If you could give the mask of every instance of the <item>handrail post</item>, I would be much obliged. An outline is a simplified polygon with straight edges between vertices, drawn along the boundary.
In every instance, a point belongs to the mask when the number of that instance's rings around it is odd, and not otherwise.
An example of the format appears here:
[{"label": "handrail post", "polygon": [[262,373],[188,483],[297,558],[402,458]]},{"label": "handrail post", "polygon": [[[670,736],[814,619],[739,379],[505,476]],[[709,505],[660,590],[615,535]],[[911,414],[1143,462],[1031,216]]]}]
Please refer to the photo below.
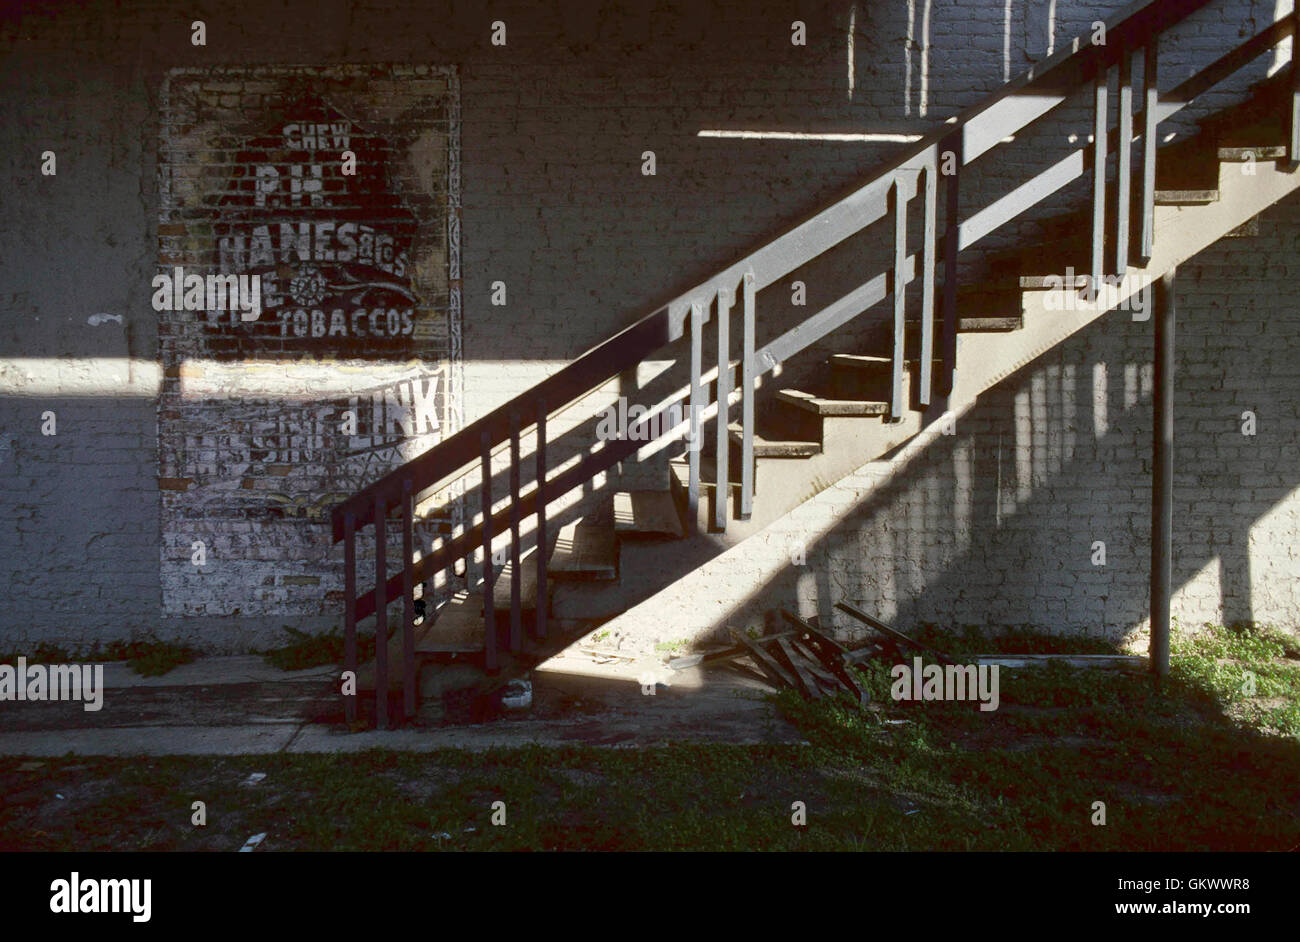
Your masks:
[{"label": "handrail post", "polygon": [[1154,239],[1154,201],[1157,146],[1158,69],[1159,35],[1154,33],[1148,37],[1144,49],[1143,79],[1144,99],[1142,159],[1143,163],[1141,241],[1140,255],[1142,264],[1146,265],[1152,259]]},{"label": "handrail post", "polygon": [[719,288],[716,296],[717,312],[717,400],[716,455],[715,460],[717,483],[715,490],[714,525],[717,530],[725,531],[727,523],[727,513],[730,488],[729,461],[729,431],[728,424],[732,374],[729,359],[730,340],[729,335],[730,310],[732,303],[731,288]]},{"label": "handrail post", "polygon": [[1125,47],[1120,52],[1118,95],[1117,187],[1116,218],[1115,272],[1122,278],[1126,274],[1129,260],[1131,185],[1131,165],[1133,126],[1132,49]]},{"label": "handrail post", "polygon": [[918,401],[921,406],[928,406],[931,402],[933,380],[932,371],[934,347],[935,257],[937,234],[937,151],[932,151],[923,171],[924,179],[923,244],[922,249],[922,334],[918,380],[920,388]]},{"label": "handrail post", "polygon": [[959,250],[959,207],[960,195],[959,180],[964,161],[962,134],[958,131],[943,142],[939,156],[940,167],[946,163],[946,154],[953,157],[953,172],[947,175],[945,191],[944,279],[942,343],[942,394],[950,397],[955,381],[957,337],[957,258]]},{"label": "handrail post", "polygon": [[1089,297],[1094,300],[1098,297],[1104,274],[1105,218],[1108,109],[1108,88],[1109,66],[1099,61],[1094,82],[1094,125],[1093,148],[1091,275],[1089,289]]},{"label": "handrail post", "polygon": [[903,373],[905,357],[905,312],[906,288],[904,269],[907,257],[907,206],[910,193],[905,193],[902,175],[898,174],[895,178],[891,193],[893,204],[895,226],[894,233],[894,256],[891,288],[894,296],[893,337],[893,352],[890,413],[892,419],[900,419],[903,413]]},{"label": "handrail post", "polygon": [[538,400],[537,407],[535,470],[537,493],[536,551],[537,559],[536,636],[540,639],[547,638],[548,593],[547,588],[547,503],[546,484],[547,468],[546,453],[547,449],[546,432],[547,413],[544,401]]},{"label": "handrail post", "polygon": [[403,601],[403,621],[404,713],[407,719],[413,718],[416,711],[416,691],[417,677],[414,646],[414,631],[413,540],[413,482],[407,478],[403,483],[403,495],[401,507],[402,533]]},{"label": "handrail post", "polygon": [[497,640],[495,622],[494,587],[494,568],[492,552],[491,440],[488,431],[484,430],[480,435],[481,455],[481,483],[480,488],[483,517],[482,529],[483,567],[483,608],[485,667],[490,673],[498,670]]},{"label": "handrail post", "polygon": [[700,416],[703,409],[702,356],[702,328],[703,314],[702,305],[698,300],[691,303],[690,312],[690,381],[689,404],[690,439],[688,443],[688,526],[691,533],[697,530],[701,469],[702,433]]},{"label": "handrail post", "polygon": [[344,695],[344,705],[345,721],[350,725],[357,720],[357,701],[356,682],[358,670],[356,636],[356,612],[357,608],[356,587],[355,516],[351,511],[344,513],[344,583],[345,605],[344,640],[344,672],[352,677],[353,693]]},{"label": "handrail post", "polygon": [[510,415],[510,470],[509,474],[510,508],[511,614],[509,643],[511,651],[518,652],[522,646],[522,619],[520,553],[520,508],[519,503],[520,481],[520,419],[518,413],[512,411]]},{"label": "handrail post", "polygon": [[383,496],[376,498],[374,506],[375,556],[375,668],[376,728],[383,730],[388,726],[387,708],[388,690],[387,574],[386,551],[386,506]]},{"label": "handrail post", "polygon": [[742,426],[740,519],[747,520],[752,516],[755,468],[753,447],[754,425],[755,368],[754,357],[756,324],[755,297],[755,277],[752,271],[745,274],[743,280],[742,374]]},{"label": "handrail post", "polygon": [[1289,158],[1289,169],[1293,171],[1300,167],[1300,3],[1295,3],[1291,16],[1293,28],[1292,33],[1291,62],[1291,96]]}]

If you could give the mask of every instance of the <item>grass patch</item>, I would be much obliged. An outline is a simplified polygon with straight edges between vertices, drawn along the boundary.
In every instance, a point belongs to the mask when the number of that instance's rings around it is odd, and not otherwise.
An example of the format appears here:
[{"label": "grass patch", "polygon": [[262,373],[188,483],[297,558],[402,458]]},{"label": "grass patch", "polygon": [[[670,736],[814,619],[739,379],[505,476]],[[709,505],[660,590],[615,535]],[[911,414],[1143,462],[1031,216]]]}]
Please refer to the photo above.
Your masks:
[{"label": "grass patch", "polygon": [[[1146,673],[1052,666],[1000,671],[1000,709],[982,713],[969,703],[891,701],[888,665],[872,664],[859,673],[876,706],[866,712],[841,699],[809,703],[786,691],[772,699],[807,737],[806,745],[678,745],[641,749],[570,747],[406,754],[379,750],[352,754],[102,759],[70,756],[29,765],[22,758],[0,757],[0,849],[236,850],[251,833],[268,832],[264,850],[1057,850],[1290,850],[1300,846],[1300,742],[1295,706],[1300,697],[1300,666],[1290,637],[1262,630],[1213,629],[1174,638],[1171,678],[1159,686]],[[988,652],[989,640],[933,629],[926,641],[960,655],[963,641]],[[1048,642],[1025,633],[1005,641],[1037,653]],[[191,826],[191,802],[207,803],[208,827]],[[493,803],[505,802],[506,827],[492,824]],[[268,773],[256,787],[239,786],[253,770]],[[792,823],[795,802],[806,807],[807,826]],[[1105,803],[1106,824],[1093,825],[1095,802]]]},{"label": "grass patch", "polygon": [[[327,665],[342,665],[344,658],[344,634],[338,627],[326,633],[309,634],[285,625],[282,629],[289,635],[290,641],[280,647],[260,652],[267,664],[281,670],[292,671]],[[363,664],[373,659],[375,655],[375,635],[358,632],[357,637],[358,663]]]},{"label": "grass patch", "polygon": [[0,663],[16,665],[18,656],[25,657],[29,664],[55,664],[126,661],[135,672],[143,676],[162,676],[178,666],[196,660],[200,652],[192,647],[172,642],[145,639],[130,641],[115,641],[102,646],[97,643],[84,653],[77,653],[61,646],[42,643],[38,644],[29,652],[12,652],[0,656]]}]

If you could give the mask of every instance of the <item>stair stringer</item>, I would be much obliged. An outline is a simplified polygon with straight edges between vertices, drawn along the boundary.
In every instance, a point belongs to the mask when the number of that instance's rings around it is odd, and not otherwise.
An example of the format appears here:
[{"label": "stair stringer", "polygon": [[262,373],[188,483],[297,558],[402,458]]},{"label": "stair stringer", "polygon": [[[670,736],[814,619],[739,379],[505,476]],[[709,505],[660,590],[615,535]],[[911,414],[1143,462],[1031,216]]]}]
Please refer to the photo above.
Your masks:
[{"label": "stair stringer", "polygon": [[[1023,329],[1010,333],[959,333],[957,369],[946,409],[934,406],[924,415],[912,411],[894,424],[859,418],[826,420],[822,454],[806,459],[764,459],[758,463],[753,517],[745,521],[731,520],[725,533],[702,533],[689,542],[710,541],[712,557],[602,626],[618,639],[622,650],[650,652],[659,641],[698,641],[726,628],[731,617],[790,564],[790,534],[812,526],[824,533],[855,509],[843,503],[813,507],[822,491],[852,474],[871,484],[855,493],[859,502],[898,476],[942,434],[944,413],[957,420],[975,404],[977,397],[1129,299],[1167,273],[1300,188],[1300,173],[1282,169],[1282,163],[1255,162],[1253,175],[1242,172],[1242,163],[1219,162],[1219,201],[1205,205],[1156,206],[1153,255],[1144,268],[1129,267],[1126,277],[1094,307],[1061,311],[1067,291],[1033,289],[1022,292]],[[761,540],[774,550],[756,560],[744,544],[751,539]],[[707,529],[708,509],[701,500],[700,531]],[[681,556],[685,546],[664,550]]]}]

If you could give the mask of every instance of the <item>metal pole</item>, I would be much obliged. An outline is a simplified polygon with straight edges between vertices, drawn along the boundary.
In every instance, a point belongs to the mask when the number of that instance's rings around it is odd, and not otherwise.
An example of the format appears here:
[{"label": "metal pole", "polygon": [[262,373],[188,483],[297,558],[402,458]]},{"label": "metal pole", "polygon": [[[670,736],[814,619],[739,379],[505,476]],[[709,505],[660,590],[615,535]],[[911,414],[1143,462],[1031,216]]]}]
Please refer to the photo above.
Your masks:
[{"label": "metal pole", "polygon": [[1172,568],[1171,564],[1173,496],[1173,407],[1175,324],[1175,284],[1176,268],[1171,268],[1160,280],[1157,286],[1155,312],[1153,462],[1150,622],[1150,671],[1159,678],[1167,677],[1169,672]]}]

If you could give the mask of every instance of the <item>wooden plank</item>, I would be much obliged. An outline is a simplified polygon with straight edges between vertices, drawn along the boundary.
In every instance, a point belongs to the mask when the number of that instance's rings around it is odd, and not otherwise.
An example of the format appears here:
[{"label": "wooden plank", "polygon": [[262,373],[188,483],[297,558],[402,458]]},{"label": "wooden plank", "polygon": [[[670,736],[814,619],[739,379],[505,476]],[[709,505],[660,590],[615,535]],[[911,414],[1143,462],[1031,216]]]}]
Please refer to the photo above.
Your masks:
[{"label": "wooden plank", "polygon": [[781,639],[768,645],[767,649],[774,659],[780,663],[795,680],[795,688],[807,699],[818,700],[822,697],[820,688],[816,680],[807,670],[802,658],[793,650],[788,639]]},{"label": "wooden plank", "polygon": [[861,659],[851,661],[851,653],[830,635],[820,631],[805,620],[786,610],[782,610],[780,615],[806,635],[803,641],[849,692],[853,695],[860,705],[870,702],[870,696],[859,685],[847,668],[852,663],[858,663]]},{"label": "wooden plank", "polygon": [[756,665],[774,684],[779,689],[786,687],[796,688],[798,684],[793,676],[766,651],[758,644],[747,637],[732,629],[730,633],[733,639],[746,649],[747,654]]},{"label": "wooden plank", "polygon": [[1115,272],[1122,276],[1127,270],[1129,258],[1131,187],[1131,167],[1133,128],[1132,50],[1125,48],[1121,53],[1119,76],[1118,101],[1117,179]]},{"label": "wooden plank", "polygon": [[[730,289],[724,288],[717,292],[717,392],[716,445],[715,461],[718,481],[728,481],[728,463],[729,459],[728,432],[729,397],[731,390],[732,372],[730,368],[730,342],[729,331],[732,299]],[[719,487],[714,489],[714,528],[725,532],[727,521],[729,488]]]},{"label": "wooden plank", "polygon": [[978,654],[969,659],[976,664],[1005,667],[1010,669],[1049,665],[1054,662],[1080,668],[1116,669],[1145,671],[1148,666],[1148,659],[1142,656],[1128,655],[1028,654]]},{"label": "wooden plank", "polygon": [[788,642],[795,654],[799,655],[803,660],[804,667],[818,682],[835,690],[840,689],[840,681],[825,669],[823,658],[814,641],[808,637],[800,639],[793,639]]},{"label": "wooden plank", "polygon": [[903,633],[850,604],[842,601],[835,603],[835,607],[868,625],[870,627],[886,635],[893,640],[930,655],[942,663],[952,663],[950,658],[942,652],[916,641]]},{"label": "wooden plank", "polygon": [[[697,666],[724,661],[746,655],[748,649],[741,645],[737,644],[718,650],[682,656],[670,660],[667,666],[675,670],[682,670]],[[751,639],[761,645],[783,638],[791,638],[795,636],[795,631],[783,631],[765,635],[757,639]]]},{"label": "wooden plank", "polygon": [[617,545],[614,531],[612,526],[578,520],[565,526],[560,533],[549,567],[551,577],[557,579],[610,580],[617,578]]},{"label": "wooden plank", "polygon": [[613,497],[614,529],[617,534],[626,536],[643,535],[665,535],[677,538],[683,537],[685,532],[677,506],[670,491],[635,490],[617,492]]},{"label": "wooden plank", "polygon": [[742,403],[741,484],[739,518],[747,521],[752,515],[754,484],[754,456],[753,441],[755,417],[754,413],[755,377],[754,353],[756,325],[755,296],[755,280],[752,272],[747,272],[743,280],[742,376]]}]

